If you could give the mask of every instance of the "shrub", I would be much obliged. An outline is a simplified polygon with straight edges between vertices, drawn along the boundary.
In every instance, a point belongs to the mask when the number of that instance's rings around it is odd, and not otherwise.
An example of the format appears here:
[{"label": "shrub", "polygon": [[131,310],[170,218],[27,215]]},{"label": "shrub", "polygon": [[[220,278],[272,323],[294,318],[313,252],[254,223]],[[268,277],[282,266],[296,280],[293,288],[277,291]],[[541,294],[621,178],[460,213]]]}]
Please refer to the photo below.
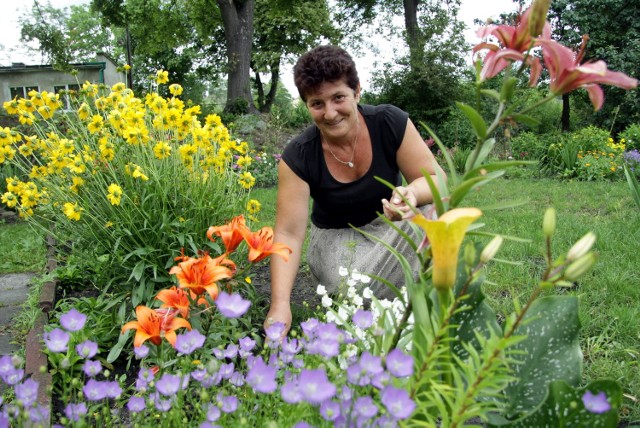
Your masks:
[{"label": "shrub", "polygon": [[519,160],[534,160],[541,159],[547,151],[547,147],[544,140],[540,139],[537,135],[532,132],[527,131],[519,134],[512,138],[510,142],[511,148],[511,153],[513,158]]},{"label": "shrub", "polygon": [[596,151],[604,149],[611,138],[609,132],[594,126],[588,126],[572,133],[567,137],[584,152],[591,151]]},{"label": "shrub", "polygon": [[[249,190],[256,180],[248,170],[252,160],[248,155],[248,144],[232,138],[218,116],[209,115],[203,125],[198,118],[199,106],[186,107],[178,97],[181,89],[176,85],[170,85],[171,98],[164,98],[155,93],[148,94],[144,100],[137,98],[120,83],[108,90],[86,82],[74,101],[74,110],[61,111],[57,95],[33,92],[25,99],[5,103],[5,108],[28,125],[31,133],[17,133],[9,147],[16,152],[9,163],[21,169],[23,176],[8,179],[8,191],[1,198],[5,204],[16,209],[22,217],[46,230],[55,232],[60,242],[72,242],[74,250],[88,258],[102,262],[112,282],[125,291],[131,291],[130,280],[138,284],[133,293],[133,305],[152,296],[157,285],[169,280],[167,269],[182,249],[206,248],[203,233],[211,225],[225,220],[245,210]],[[240,157],[236,162],[240,169],[231,168],[234,153]]]},{"label": "shrub", "polygon": [[625,130],[618,135],[620,143],[624,143],[628,151],[629,150],[640,150],[640,124],[633,124],[628,126]]}]

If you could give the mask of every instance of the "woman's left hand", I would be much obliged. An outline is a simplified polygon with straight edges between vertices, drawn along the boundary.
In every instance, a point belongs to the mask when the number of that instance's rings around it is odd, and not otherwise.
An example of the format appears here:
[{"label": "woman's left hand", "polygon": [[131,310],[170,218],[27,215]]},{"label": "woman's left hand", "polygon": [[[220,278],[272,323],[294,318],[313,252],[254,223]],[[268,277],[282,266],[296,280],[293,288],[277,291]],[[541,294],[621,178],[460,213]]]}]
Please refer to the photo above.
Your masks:
[{"label": "woman's left hand", "polygon": [[398,186],[394,190],[390,201],[386,199],[382,199],[383,211],[385,216],[392,221],[403,220],[411,218],[415,215],[414,208],[416,206],[417,200],[413,190],[410,187]]}]

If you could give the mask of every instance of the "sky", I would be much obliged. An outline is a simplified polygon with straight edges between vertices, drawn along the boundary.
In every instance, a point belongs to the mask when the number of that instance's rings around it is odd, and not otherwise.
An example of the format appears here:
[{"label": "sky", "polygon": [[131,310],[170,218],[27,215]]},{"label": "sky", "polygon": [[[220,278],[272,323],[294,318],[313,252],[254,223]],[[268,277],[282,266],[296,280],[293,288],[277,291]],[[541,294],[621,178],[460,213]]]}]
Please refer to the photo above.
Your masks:
[{"label": "sky", "polygon": [[[29,53],[20,45],[20,29],[17,18],[24,13],[30,11],[34,0],[0,0],[0,65],[7,66],[14,62],[23,62],[28,65],[42,64],[43,59],[39,54]],[[491,17],[496,17],[501,13],[515,10],[517,6],[512,0],[492,0],[488,1],[470,0],[463,0],[459,15],[459,19],[466,23],[469,28],[465,33],[466,40],[472,43],[476,42],[475,32],[476,26],[472,23],[475,18],[485,20]],[[354,57],[361,79],[365,85],[370,75],[369,68],[373,61],[366,57]],[[90,0],[39,0],[41,4],[45,4],[49,1],[57,9],[79,4],[88,4]],[[282,78],[285,85],[293,94],[298,94],[293,89],[292,77],[290,77],[290,67],[286,67]]]}]

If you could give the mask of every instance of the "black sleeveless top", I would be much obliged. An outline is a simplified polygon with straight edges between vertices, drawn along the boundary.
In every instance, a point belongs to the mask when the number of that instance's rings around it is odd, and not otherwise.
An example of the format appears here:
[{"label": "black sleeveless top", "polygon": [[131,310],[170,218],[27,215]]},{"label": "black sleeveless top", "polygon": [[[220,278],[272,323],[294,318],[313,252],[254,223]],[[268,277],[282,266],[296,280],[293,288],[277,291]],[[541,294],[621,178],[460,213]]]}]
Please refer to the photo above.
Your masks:
[{"label": "black sleeveless top", "polygon": [[371,106],[367,105],[358,105],[358,109],[364,118],[371,138],[372,152],[371,166],[364,176],[350,183],[342,183],[333,178],[327,167],[323,154],[319,130],[314,124],[309,127],[287,145],[281,159],[303,180],[308,183],[313,201],[311,220],[316,227],[323,228],[345,228],[351,225],[358,227],[369,223],[377,217],[377,213],[382,211],[381,198],[390,199],[391,189],[374,178],[379,177],[396,186],[401,183],[401,177],[396,160],[396,153],[400,146],[404,137],[409,114],[392,105]]}]

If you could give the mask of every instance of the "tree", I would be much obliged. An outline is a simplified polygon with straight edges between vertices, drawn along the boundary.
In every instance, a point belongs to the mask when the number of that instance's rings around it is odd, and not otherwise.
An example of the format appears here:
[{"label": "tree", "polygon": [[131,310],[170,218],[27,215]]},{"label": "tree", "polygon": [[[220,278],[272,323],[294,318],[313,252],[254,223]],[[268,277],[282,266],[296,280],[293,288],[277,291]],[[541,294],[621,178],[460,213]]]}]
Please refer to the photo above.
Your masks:
[{"label": "tree", "polygon": [[250,66],[253,36],[255,0],[216,0],[221,13],[226,43],[227,55],[227,97],[225,112],[236,113],[245,109],[249,111],[255,111],[251,92],[250,79]]},{"label": "tree", "polygon": [[[330,17],[330,12],[326,1],[308,0],[282,1],[264,0],[257,0],[254,39],[251,67],[254,72],[254,81],[257,93],[257,104],[260,112],[269,112],[274,102],[279,83],[281,63],[288,58],[301,55],[319,42],[322,37],[330,40],[335,43],[339,40],[340,34],[333,26]],[[261,78],[261,73],[267,73],[270,77],[267,93]]]},{"label": "tree", "polygon": [[46,60],[60,70],[68,70],[71,63],[87,61],[94,58],[97,52],[104,52],[116,58],[120,53],[112,49],[114,37],[113,33],[103,26],[97,18],[91,14],[86,6],[71,6],[71,8],[55,9],[48,1],[46,6],[35,0],[30,14],[23,14],[19,19],[21,30],[21,41],[27,44],[31,42],[38,42],[38,46],[35,50],[40,52]]},{"label": "tree", "polygon": [[438,122],[446,119],[450,108],[459,95],[460,81],[464,64],[464,53],[467,47],[462,34],[464,26],[457,18],[460,0],[444,2],[433,0],[345,0],[338,15],[342,23],[350,15],[359,26],[377,19],[391,24],[400,15],[404,20],[404,28],[401,32],[395,27],[387,25],[380,28],[391,31],[383,36],[389,39],[400,35],[405,42],[408,55],[397,54],[392,63],[386,64],[383,70],[374,74],[374,87],[378,94],[374,101],[393,103],[409,112],[415,120],[424,120]]},{"label": "tree", "polygon": [[[573,45],[578,51],[583,35],[588,35],[588,41],[585,46],[583,61],[604,60],[611,68],[635,77],[639,76],[640,50],[640,21],[636,18],[640,13],[640,2],[633,0],[556,0],[551,3],[549,18],[553,28],[553,37],[567,46]],[[624,129],[628,124],[640,122],[640,96],[638,91],[625,91],[618,88],[607,86],[603,88],[607,101],[599,112],[593,117],[598,126],[611,129],[614,133]],[[563,97],[562,130],[569,130],[570,111],[569,106],[569,94]],[[580,93],[572,93],[572,98]]]}]

